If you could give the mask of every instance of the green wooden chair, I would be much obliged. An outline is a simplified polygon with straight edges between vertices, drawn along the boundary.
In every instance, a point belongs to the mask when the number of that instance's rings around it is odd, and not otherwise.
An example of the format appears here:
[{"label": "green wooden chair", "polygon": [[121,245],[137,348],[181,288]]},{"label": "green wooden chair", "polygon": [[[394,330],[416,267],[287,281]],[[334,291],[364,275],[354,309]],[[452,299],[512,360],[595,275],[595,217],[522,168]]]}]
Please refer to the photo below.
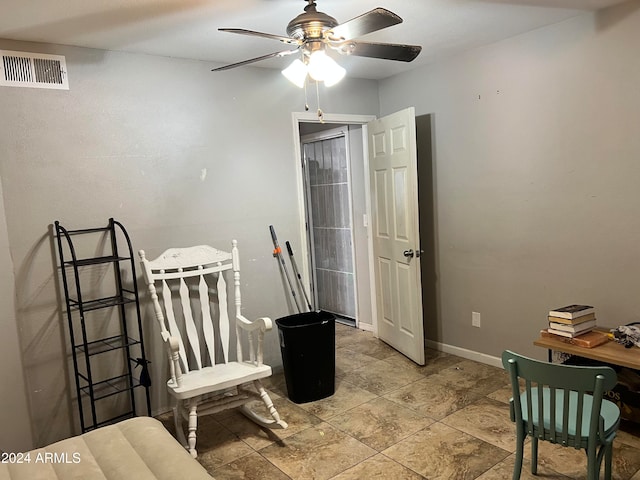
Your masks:
[{"label": "green wooden chair", "polygon": [[609,367],[572,366],[542,362],[524,357],[507,350],[502,355],[502,363],[510,376],[513,397],[510,401],[510,416],[516,425],[517,445],[513,479],[518,480],[522,470],[524,442],[527,436],[531,436],[531,472],[537,474],[538,439],[586,451],[588,462],[587,480],[598,480],[603,457],[605,461],[605,479],[611,479],[612,468],[612,444],[620,422],[620,410],[614,403],[603,398],[603,393],[614,386],[617,380],[616,372]]}]

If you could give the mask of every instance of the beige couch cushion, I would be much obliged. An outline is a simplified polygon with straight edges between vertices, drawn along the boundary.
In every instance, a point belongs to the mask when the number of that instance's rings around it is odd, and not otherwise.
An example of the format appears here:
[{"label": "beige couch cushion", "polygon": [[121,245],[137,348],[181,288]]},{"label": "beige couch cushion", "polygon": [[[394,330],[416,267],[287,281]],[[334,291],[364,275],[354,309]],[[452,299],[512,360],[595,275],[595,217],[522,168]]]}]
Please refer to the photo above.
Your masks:
[{"label": "beige couch cushion", "polygon": [[176,479],[211,480],[205,469],[175,440],[158,420],[147,417],[136,417],[52,444],[48,446],[29,452],[28,463],[26,457],[22,457],[23,463],[0,463],[0,480],[50,480],[54,479],[111,480],[131,479],[140,480],[163,480]]}]

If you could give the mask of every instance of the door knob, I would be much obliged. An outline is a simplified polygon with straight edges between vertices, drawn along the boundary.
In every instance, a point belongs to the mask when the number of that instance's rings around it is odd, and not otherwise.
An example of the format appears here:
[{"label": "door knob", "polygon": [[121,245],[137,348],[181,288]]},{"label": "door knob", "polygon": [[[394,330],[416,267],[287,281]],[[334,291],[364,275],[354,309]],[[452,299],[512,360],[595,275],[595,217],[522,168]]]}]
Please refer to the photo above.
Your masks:
[{"label": "door knob", "polygon": [[409,257],[409,258],[414,256],[414,251],[411,249],[409,249],[402,252],[405,257]]}]

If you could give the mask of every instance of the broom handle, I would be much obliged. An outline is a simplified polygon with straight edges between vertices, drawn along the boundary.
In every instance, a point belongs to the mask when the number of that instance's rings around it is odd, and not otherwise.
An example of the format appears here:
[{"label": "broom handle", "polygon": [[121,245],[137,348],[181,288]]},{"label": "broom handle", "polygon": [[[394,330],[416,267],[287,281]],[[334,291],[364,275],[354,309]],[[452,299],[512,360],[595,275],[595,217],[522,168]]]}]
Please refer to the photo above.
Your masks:
[{"label": "broom handle", "polygon": [[293,298],[297,308],[299,314],[301,312],[301,308],[288,272],[284,258],[282,255],[282,251],[279,245],[274,227],[271,224],[269,227],[274,246],[273,254],[278,258],[280,266],[283,271],[290,289]]},{"label": "broom handle", "polygon": [[296,263],[292,249],[289,241],[285,242],[292,266],[293,271],[297,278],[299,283],[300,288],[302,291],[309,311],[313,311],[310,301],[308,296],[301,276],[297,267],[297,263]]}]

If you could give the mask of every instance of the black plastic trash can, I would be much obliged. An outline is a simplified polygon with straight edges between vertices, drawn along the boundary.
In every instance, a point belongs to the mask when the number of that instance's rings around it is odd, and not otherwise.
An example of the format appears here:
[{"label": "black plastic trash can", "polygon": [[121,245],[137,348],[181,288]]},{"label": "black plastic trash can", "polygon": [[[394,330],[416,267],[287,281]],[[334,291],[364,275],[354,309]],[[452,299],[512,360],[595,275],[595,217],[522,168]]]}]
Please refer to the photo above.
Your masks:
[{"label": "black plastic trash can", "polygon": [[329,312],[319,311],[302,313],[280,318],[275,320],[278,330],[285,377],[289,399],[296,403],[303,403],[318,400],[333,395],[335,390],[335,316]]}]

